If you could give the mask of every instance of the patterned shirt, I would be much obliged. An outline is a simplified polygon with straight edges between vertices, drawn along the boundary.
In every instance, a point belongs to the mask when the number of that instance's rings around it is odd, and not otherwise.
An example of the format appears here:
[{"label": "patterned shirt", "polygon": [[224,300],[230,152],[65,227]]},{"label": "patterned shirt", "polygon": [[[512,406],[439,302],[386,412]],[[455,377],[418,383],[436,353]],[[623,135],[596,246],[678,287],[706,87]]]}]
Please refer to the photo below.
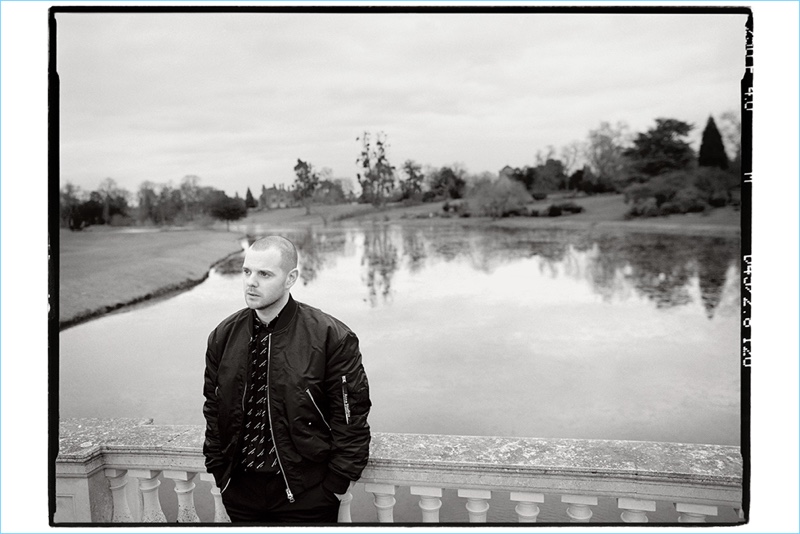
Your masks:
[{"label": "patterned shirt", "polygon": [[281,473],[271,436],[269,420],[269,415],[267,411],[268,387],[268,372],[270,345],[270,336],[278,319],[277,315],[267,326],[260,321],[255,312],[253,312],[253,336],[250,342],[250,373],[248,377],[245,405],[243,435],[241,441],[241,465],[247,471],[270,473]]}]

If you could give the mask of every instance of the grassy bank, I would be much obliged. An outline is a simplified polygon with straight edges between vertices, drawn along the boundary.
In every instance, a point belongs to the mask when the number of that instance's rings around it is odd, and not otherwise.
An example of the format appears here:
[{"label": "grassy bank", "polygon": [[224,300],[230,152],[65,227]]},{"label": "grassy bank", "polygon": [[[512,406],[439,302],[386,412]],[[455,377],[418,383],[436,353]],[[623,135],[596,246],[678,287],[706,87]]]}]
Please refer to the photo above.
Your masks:
[{"label": "grassy bank", "polygon": [[211,230],[172,230],[137,232],[99,227],[91,227],[81,232],[61,231],[59,237],[59,326],[63,328],[109,312],[120,307],[185,289],[205,279],[211,266],[224,257],[241,250],[239,233]]},{"label": "grassy bank", "polygon": [[580,230],[615,231],[628,231],[693,235],[711,235],[734,236],[740,232],[740,213],[731,207],[719,208],[708,212],[626,220],[624,215],[629,208],[622,196],[616,194],[569,198],[560,193],[532,203],[528,206],[543,213],[551,204],[566,201],[573,202],[584,207],[585,212],[557,217],[514,217],[494,220],[484,217],[444,217],[442,207],[445,202],[429,203],[413,206],[391,205],[379,210],[367,205],[314,206],[311,215],[306,215],[305,208],[298,208],[252,213],[238,226],[245,229],[247,225],[260,225],[277,229],[326,224],[343,224],[381,222],[412,224],[464,225],[468,226],[483,225],[513,228],[556,228]]}]

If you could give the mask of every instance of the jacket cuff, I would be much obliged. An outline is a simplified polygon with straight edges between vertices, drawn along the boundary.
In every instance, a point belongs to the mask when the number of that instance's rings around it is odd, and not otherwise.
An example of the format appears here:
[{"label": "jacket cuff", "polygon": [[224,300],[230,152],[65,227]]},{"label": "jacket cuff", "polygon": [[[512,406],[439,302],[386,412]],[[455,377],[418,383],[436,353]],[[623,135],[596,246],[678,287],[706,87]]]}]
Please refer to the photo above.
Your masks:
[{"label": "jacket cuff", "polygon": [[350,479],[333,471],[329,471],[322,484],[324,488],[337,494],[344,494],[348,490],[350,483]]}]

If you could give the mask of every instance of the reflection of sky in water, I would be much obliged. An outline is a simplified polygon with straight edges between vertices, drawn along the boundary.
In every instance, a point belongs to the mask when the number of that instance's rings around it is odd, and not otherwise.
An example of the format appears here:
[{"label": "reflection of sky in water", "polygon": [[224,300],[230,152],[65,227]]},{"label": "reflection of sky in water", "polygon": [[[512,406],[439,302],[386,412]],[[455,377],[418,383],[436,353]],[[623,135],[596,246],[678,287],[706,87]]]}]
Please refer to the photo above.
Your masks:
[{"label": "reflection of sky in water", "polygon": [[[645,237],[604,240],[535,234],[434,231],[388,229],[294,236],[302,248],[307,283],[297,283],[293,295],[342,319],[359,334],[373,397],[372,427],[377,431],[738,443],[739,434],[738,273],[733,262],[737,249],[729,243],[698,243],[689,251],[685,239]],[[157,422],[201,423],[203,353],[208,332],[223,318],[243,305],[239,277],[214,274],[196,289],[149,307],[103,318],[62,332],[62,415],[155,417]]]}]

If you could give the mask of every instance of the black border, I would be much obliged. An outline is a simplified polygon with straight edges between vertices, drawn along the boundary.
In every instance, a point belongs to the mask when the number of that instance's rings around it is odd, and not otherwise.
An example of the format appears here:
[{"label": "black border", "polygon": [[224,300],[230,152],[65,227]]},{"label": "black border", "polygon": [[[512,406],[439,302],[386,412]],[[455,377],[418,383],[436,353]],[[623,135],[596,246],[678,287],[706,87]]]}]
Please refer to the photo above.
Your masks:
[{"label": "black border", "polygon": [[[195,527],[236,528],[242,525],[211,523],[124,523],[53,523],[56,508],[55,485],[55,466],[59,445],[59,276],[60,263],[59,252],[60,98],[60,84],[57,69],[57,13],[287,13],[308,14],[389,14],[396,13],[437,14],[668,14],[747,14],[746,27],[745,71],[740,84],[741,151],[740,292],[751,300],[752,205],[753,13],[748,6],[516,6],[512,5],[492,6],[482,5],[438,6],[401,4],[368,6],[267,6],[232,6],[142,5],[130,6],[106,5],[51,6],[48,11],[49,40],[48,69],[48,282],[49,297],[48,322],[48,484],[49,526],[62,528],[105,527]],[[634,527],[664,527],[733,526],[750,523],[751,427],[751,359],[744,359],[750,355],[750,327],[751,307],[743,304],[741,311],[742,324],[740,328],[742,356],[741,379],[741,442],[740,447],[743,463],[742,511],[745,523],[708,523],[704,524],[658,523],[638,524]],[[436,527],[464,528],[515,527],[530,528],[532,524],[498,523],[391,523],[355,523],[326,525],[335,528],[370,527]],[[571,525],[591,528],[626,525],[620,522],[595,522]],[[535,528],[557,526],[568,527],[571,523],[535,523]],[[305,526],[299,525],[274,525],[284,527]]]}]

